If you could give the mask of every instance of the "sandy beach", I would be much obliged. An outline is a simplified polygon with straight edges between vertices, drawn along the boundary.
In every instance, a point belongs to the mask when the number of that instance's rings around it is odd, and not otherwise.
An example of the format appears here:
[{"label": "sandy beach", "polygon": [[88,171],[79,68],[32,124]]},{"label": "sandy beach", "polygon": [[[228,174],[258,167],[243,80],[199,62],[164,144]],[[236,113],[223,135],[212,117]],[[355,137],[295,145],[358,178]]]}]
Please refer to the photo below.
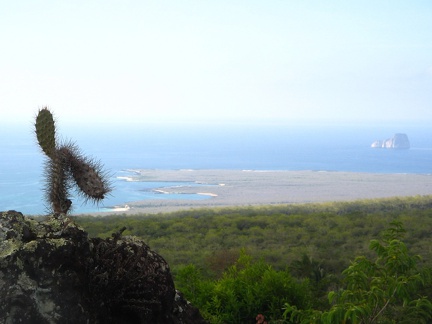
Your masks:
[{"label": "sandy beach", "polygon": [[[160,194],[176,193],[173,197],[183,194],[196,194],[205,195],[207,199],[194,200],[184,199],[149,199],[141,201],[127,202],[127,206],[119,206],[119,209],[103,214],[111,214],[116,212],[129,214],[140,213],[157,213],[204,207],[248,206],[335,201],[345,201],[402,196],[432,195],[432,175],[414,174],[382,174],[339,172],[300,171],[266,171],[244,170],[134,170],[133,180],[138,181],[165,182],[179,182],[179,186],[158,188]],[[181,182],[194,182],[200,186],[182,186]]]}]

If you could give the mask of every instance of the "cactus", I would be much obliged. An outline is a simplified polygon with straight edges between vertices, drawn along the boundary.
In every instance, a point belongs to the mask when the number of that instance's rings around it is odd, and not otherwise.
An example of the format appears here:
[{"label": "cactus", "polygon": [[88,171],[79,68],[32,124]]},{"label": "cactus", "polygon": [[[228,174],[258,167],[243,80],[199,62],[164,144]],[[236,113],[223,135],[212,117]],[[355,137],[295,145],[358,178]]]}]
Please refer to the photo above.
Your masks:
[{"label": "cactus", "polygon": [[107,193],[111,191],[106,172],[102,171],[101,165],[97,162],[81,155],[76,145],[69,143],[58,145],[56,139],[54,119],[50,111],[45,107],[39,111],[35,122],[36,135],[39,145],[48,158],[46,165],[46,195],[54,214],[67,214],[70,210],[72,203],[69,197],[69,192],[72,187],[76,186],[78,193],[82,195],[86,200],[91,200],[96,203],[103,199]]}]

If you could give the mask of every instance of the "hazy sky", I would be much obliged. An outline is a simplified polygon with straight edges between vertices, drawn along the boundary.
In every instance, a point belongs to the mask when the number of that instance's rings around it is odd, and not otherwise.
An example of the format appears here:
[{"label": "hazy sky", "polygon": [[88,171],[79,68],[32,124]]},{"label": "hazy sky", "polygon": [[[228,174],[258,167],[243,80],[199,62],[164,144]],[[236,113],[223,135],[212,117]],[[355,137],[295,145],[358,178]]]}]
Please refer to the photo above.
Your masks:
[{"label": "hazy sky", "polygon": [[22,0],[0,2],[0,121],[31,121],[38,108],[48,104],[60,119],[71,121],[94,120],[131,122],[158,121],[268,121],[299,122],[310,121],[337,122],[341,121],[370,122],[432,121],[432,0],[367,0],[363,1],[251,0],[247,1],[221,0],[208,1],[204,0],[87,0],[61,1]]}]

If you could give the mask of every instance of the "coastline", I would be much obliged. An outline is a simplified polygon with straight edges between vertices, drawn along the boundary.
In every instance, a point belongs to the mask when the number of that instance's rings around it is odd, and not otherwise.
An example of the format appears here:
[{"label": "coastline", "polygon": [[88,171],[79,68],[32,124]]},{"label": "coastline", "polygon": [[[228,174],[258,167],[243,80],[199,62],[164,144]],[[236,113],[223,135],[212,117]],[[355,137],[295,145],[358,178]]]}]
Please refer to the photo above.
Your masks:
[{"label": "coastline", "polygon": [[151,214],[199,208],[270,205],[302,203],[315,203],[335,201],[351,201],[363,199],[388,198],[392,197],[432,195],[432,175],[426,174],[386,174],[327,171],[309,171],[237,170],[199,170],[183,169],[177,170],[135,169],[130,171],[135,175],[128,177],[127,181],[176,182],[194,182],[200,186],[177,186],[173,188],[167,187],[154,189],[162,194],[190,194],[205,195],[207,199],[150,199],[128,202],[121,206],[109,211],[90,213],[92,215],[133,214],[142,213]]}]

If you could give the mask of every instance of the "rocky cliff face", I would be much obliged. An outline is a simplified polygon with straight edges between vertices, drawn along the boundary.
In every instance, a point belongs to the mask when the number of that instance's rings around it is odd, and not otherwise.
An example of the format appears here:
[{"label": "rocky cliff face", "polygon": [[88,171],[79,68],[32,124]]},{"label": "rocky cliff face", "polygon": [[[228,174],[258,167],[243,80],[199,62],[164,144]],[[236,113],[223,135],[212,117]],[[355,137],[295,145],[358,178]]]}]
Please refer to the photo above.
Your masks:
[{"label": "rocky cliff face", "polygon": [[120,232],[107,239],[89,238],[86,232],[65,216],[49,216],[42,220],[32,219],[14,211],[0,213],[0,323],[205,323],[198,311],[182,298],[180,293],[175,290],[169,266],[163,258],[153,251],[142,241],[133,237],[122,237]]},{"label": "rocky cliff face", "polygon": [[378,140],[374,141],[371,145],[372,148],[384,148],[403,149],[408,149],[410,148],[410,144],[407,134],[397,133],[392,138],[384,140]]}]

